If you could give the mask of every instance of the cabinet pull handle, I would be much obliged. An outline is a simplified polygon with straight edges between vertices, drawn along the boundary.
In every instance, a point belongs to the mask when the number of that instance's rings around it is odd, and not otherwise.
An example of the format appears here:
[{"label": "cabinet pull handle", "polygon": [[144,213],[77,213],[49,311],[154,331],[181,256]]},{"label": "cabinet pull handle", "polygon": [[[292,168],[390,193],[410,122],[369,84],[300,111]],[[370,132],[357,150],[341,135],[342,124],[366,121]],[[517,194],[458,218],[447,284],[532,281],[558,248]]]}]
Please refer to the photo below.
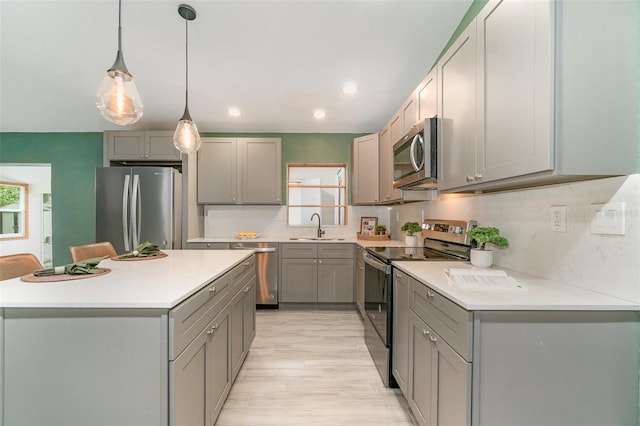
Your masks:
[{"label": "cabinet pull handle", "polygon": [[433,300],[435,295],[435,294],[429,291],[427,291],[427,296],[428,298]]},{"label": "cabinet pull handle", "polygon": [[322,260],[318,260],[318,263],[322,263]]},{"label": "cabinet pull handle", "polygon": [[245,261],[247,262],[244,262],[244,266],[249,266],[251,263],[249,261]]},{"label": "cabinet pull handle", "polygon": [[482,174],[478,173],[477,173],[474,175],[474,179],[477,180],[481,180],[483,178]]},{"label": "cabinet pull handle", "polygon": [[429,334],[430,334],[428,330],[423,329],[422,332],[423,330],[423,335],[425,336],[429,336]]},{"label": "cabinet pull handle", "polygon": [[214,324],[211,328],[211,329],[207,331],[207,335],[211,336],[218,328],[218,325]]},{"label": "cabinet pull handle", "polygon": [[468,175],[467,177],[466,175],[466,181],[469,182],[473,182],[475,180],[473,176]]},{"label": "cabinet pull handle", "polygon": [[430,335],[429,338],[429,340],[433,343],[434,343],[438,340],[436,338]]},{"label": "cabinet pull handle", "polygon": [[397,273],[396,276],[396,278],[400,279],[402,276],[401,274]]},{"label": "cabinet pull handle", "polygon": [[243,291],[243,292],[248,293],[249,291],[249,287],[246,287]]},{"label": "cabinet pull handle", "polygon": [[216,288],[215,286],[210,288],[209,289],[209,293],[213,293],[212,294],[216,292]]}]

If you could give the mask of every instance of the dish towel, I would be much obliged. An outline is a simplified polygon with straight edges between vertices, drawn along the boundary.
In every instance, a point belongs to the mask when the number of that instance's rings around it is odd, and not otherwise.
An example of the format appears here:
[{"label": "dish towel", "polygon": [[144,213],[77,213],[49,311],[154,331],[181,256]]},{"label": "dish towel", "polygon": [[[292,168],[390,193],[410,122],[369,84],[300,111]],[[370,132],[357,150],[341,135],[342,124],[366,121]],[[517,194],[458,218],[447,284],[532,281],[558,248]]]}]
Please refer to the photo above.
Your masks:
[{"label": "dish towel", "polygon": [[66,274],[71,275],[96,274],[104,272],[105,268],[97,268],[97,265],[104,259],[109,256],[104,256],[84,260],[78,262],[56,267],[37,270],[33,272],[33,276],[46,276]]},{"label": "dish towel", "polygon": [[148,257],[157,256],[163,253],[159,249],[157,245],[147,241],[137,246],[136,249],[131,252],[123,254],[118,256],[119,259],[122,259],[136,257]]}]

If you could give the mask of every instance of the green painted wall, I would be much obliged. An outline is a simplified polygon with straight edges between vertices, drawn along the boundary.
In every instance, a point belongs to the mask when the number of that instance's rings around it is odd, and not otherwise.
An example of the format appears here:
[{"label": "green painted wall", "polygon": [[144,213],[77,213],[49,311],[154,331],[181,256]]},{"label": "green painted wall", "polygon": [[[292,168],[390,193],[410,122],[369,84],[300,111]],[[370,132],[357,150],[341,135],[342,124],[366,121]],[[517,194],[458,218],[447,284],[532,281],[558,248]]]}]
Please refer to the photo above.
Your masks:
[{"label": "green painted wall", "polygon": [[51,163],[53,206],[52,214],[53,238],[53,256],[54,264],[59,265],[72,262],[68,249],[70,245],[84,244],[95,241],[94,177],[96,167],[102,166],[103,156],[102,133],[0,133],[0,163]]}]

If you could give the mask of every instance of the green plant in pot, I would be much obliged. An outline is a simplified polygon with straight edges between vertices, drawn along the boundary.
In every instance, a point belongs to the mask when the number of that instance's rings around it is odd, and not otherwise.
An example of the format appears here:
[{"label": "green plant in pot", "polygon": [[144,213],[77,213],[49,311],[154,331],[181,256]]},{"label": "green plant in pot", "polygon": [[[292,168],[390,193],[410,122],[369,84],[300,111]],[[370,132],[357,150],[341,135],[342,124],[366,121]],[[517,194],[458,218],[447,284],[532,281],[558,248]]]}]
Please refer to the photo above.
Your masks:
[{"label": "green plant in pot", "polygon": [[405,243],[409,246],[417,246],[419,241],[418,236],[414,235],[416,233],[421,232],[421,225],[417,222],[407,222],[402,225],[401,230],[407,233],[405,237]]},{"label": "green plant in pot", "polygon": [[375,228],[376,234],[380,235],[384,235],[385,234],[387,229],[386,226],[381,224],[382,225],[377,225]]},{"label": "green plant in pot", "polygon": [[471,250],[471,264],[478,267],[490,267],[493,263],[493,252],[487,249],[487,245],[491,245],[500,248],[505,248],[509,247],[509,242],[505,237],[501,236],[498,228],[492,227],[475,227],[466,233],[469,238],[477,243],[477,248]]}]

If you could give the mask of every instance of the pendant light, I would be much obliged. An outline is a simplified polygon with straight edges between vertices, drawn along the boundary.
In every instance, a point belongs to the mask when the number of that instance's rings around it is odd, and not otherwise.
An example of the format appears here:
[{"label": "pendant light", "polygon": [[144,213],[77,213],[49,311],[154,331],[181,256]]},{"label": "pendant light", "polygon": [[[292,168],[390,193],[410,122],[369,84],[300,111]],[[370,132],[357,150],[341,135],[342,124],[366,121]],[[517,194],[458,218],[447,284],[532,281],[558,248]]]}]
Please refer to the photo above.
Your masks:
[{"label": "pendant light", "polygon": [[185,4],[181,4],[178,9],[180,16],[185,19],[185,32],[186,36],[185,59],[186,88],[185,93],[185,108],[184,113],[177,126],[173,137],[174,145],[180,152],[188,154],[195,152],[200,148],[201,143],[201,139],[196,125],[191,118],[188,107],[188,22],[196,19],[196,11],[190,6]]},{"label": "pendant light", "polygon": [[103,80],[96,94],[96,105],[103,117],[109,121],[122,126],[133,124],[137,122],[143,115],[143,104],[132,77],[125,64],[123,58],[121,42],[122,37],[121,18],[121,0],[119,0],[118,23],[118,49],[116,58],[114,63]]}]

